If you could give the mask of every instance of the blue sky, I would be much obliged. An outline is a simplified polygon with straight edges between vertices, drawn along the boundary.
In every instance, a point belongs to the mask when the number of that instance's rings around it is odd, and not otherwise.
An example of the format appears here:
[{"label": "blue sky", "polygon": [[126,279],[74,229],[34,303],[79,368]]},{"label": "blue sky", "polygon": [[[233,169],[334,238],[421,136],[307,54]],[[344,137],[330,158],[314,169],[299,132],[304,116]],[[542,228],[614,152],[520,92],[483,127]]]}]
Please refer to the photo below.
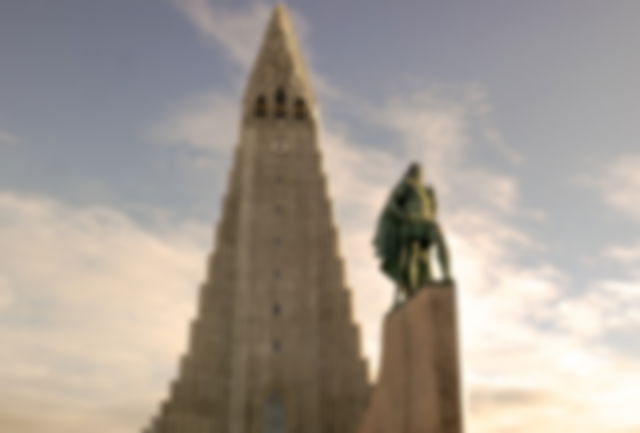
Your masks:
[{"label": "blue sky", "polygon": [[[460,295],[469,432],[567,431],[628,433],[640,429],[640,416],[631,409],[640,381],[640,235],[640,122],[638,27],[640,4],[632,1],[476,1],[440,2],[407,0],[400,2],[289,1],[313,76],[321,111],[324,157],[357,317],[364,329],[364,346],[375,372],[380,321],[391,299],[392,285],[379,274],[370,244],[373,225],[387,193],[411,159],[420,160],[440,195],[442,224],[450,241]],[[10,432],[77,432],[90,430],[107,433],[139,429],[154,412],[185,348],[188,319],[194,314],[197,286],[202,280],[230,164],[243,85],[273,3],[261,1],[170,0],[162,1],[24,0],[0,4],[0,98],[0,335],[4,343],[0,349],[0,430]]]}]

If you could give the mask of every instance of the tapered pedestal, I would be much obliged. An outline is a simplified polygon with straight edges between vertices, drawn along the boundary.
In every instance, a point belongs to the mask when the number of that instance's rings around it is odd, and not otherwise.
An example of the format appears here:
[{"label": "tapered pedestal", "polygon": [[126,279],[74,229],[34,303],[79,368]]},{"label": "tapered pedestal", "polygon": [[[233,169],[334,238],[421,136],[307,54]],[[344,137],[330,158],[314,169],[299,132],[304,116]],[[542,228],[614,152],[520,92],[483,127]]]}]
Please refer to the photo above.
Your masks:
[{"label": "tapered pedestal", "polygon": [[431,285],[423,289],[404,305],[389,313],[385,320],[383,349],[381,369],[372,397],[370,406],[366,412],[359,433],[462,433],[463,426],[461,404],[455,290],[454,285]]}]

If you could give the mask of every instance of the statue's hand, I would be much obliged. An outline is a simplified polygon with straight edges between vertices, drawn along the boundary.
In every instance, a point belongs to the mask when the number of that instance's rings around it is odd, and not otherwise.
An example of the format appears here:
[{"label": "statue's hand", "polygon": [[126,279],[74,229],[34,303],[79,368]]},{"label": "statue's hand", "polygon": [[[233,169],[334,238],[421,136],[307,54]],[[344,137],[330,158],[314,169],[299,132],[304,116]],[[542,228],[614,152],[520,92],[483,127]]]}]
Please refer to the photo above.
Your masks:
[{"label": "statue's hand", "polygon": [[446,285],[451,285],[451,286],[455,285],[454,279],[449,275],[447,275],[442,279],[442,283]]}]

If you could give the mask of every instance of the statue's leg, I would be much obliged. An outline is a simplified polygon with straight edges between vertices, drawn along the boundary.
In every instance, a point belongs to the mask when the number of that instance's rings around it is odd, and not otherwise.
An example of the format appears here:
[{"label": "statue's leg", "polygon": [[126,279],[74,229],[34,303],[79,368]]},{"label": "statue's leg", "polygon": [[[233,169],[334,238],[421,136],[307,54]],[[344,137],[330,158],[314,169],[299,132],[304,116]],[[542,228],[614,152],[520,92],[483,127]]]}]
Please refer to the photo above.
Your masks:
[{"label": "statue's leg", "polygon": [[430,261],[431,263],[430,250],[431,252],[430,232],[428,224],[421,223],[419,226],[417,235],[419,240],[417,243],[419,245],[419,249],[417,252],[420,272],[419,279],[419,289],[432,280],[431,269]]},{"label": "statue's leg", "polygon": [[421,268],[420,251],[420,247],[417,242],[413,242],[411,246],[411,255],[410,266],[409,273],[410,271],[409,286],[409,296],[413,296],[419,288],[420,284]]},{"label": "statue's leg", "polygon": [[434,238],[437,250],[437,256],[441,271],[442,271],[442,275],[445,281],[451,280],[449,265],[449,260],[448,249],[446,245],[445,241],[439,226],[436,222],[433,226]]},{"label": "statue's leg", "polygon": [[422,279],[423,283],[427,283],[433,280],[431,271],[430,248],[425,248],[422,253]]},{"label": "statue's leg", "polygon": [[408,297],[409,293],[408,294],[410,283],[410,253],[409,249],[405,247],[402,250],[400,257],[398,269],[398,286],[402,288],[405,293],[405,297]]}]

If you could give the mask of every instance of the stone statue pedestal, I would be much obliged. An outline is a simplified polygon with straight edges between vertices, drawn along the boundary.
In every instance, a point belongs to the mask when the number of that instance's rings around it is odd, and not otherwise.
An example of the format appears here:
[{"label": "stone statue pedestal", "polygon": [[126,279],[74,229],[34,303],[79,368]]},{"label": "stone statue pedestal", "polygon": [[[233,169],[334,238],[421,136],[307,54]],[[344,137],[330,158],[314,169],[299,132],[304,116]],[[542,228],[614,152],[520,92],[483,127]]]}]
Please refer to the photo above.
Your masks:
[{"label": "stone statue pedestal", "polygon": [[411,300],[388,314],[385,320],[382,360],[379,376],[369,405],[358,433],[462,433],[463,425],[460,393],[461,388],[458,349],[455,287],[450,284],[432,284],[419,291]]}]

